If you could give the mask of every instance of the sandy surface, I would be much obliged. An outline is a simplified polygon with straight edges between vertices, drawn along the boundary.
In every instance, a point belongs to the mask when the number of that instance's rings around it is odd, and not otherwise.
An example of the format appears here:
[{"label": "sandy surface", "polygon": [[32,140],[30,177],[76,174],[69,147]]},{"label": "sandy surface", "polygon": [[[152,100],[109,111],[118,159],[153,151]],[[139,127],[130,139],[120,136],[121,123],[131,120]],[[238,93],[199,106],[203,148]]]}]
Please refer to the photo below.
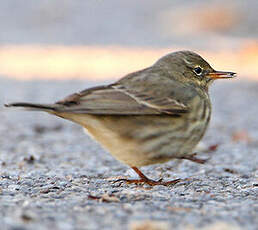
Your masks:
[{"label": "sandy surface", "polygon": [[[218,143],[218,150],[210,152],[206,151],[200,157],[210,157],[210,161],[203,166],[189,161],[177,162],[173,161],[166,164],[146,167],[141,169],[150,177],[156,179],[162,177],[166,180],[177,178],[189,178],[188,182],[182,182],[172,187],[156,186],[156,187],[129,185],[121,183],[112,184],[109,180],[115,177],[122,176],[137,177],[127,166],[116,161],[98,145],[85,135],[79,126],[43,113],[29,112],[10,110],[0,107],[0,213],[1,230],[27,230],[60,229],[65,230],[80,229],[256,229],[258,225],[257,189],[258,183],[257,179],[258,117],[258,109],[256,101],[258,96],[258,83],[248,82],[240,82],[236,81],[216,82],[212,88],[211,94],[214,104],[211,125],[202,143],[207,147]],[[73,92],[92,85],[85,82],[46,82],[42,81],[22,82],[5,79],[0,79],[0,105],[5,102],[18,101],[48,102],[55,101]]]}]

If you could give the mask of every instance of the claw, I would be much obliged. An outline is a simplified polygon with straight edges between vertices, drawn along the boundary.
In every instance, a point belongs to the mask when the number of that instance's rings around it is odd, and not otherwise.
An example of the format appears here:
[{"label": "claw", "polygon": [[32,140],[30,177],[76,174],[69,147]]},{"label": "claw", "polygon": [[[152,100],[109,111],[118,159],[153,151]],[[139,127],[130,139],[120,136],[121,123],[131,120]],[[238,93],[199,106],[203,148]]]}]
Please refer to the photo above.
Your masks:
[{"label": "claw", "polygon": [[149,185],[152,186],[158,185],[162,185],[166,186],[173,185],[181,181],[181,179],[172,180],[172,181],[163,182],[160,180],[156,181],[152,180],[148,179],[150,180],[138,179],[119,179],[115,181],[114,182],[114,183],[124,181],[122,182],[126,182],[128,184],[144,184],[144,183]]},{"label": "claw", "polygon": [[149,185],[152,186],[158,185],[162,185],[166,186],[173,185],[181,181],[181,179],[177,179],[165,182],[164,183],[162,178],[157,181],[152,180],[145,176],[138,168],[134,167],[131,168],[139,175],[140,179],[119,179],[115,181],[114,182],[114,183],[122,181],[127,183],[130,184],[134,183],[135,184],[144,184],[144,183]]},{"label": "claw", "polygon": [[202,164],[206,163],[209,159],[210,158],[206,159],[201,159],[194,157],[198,154],[194,153],[191,155],[182,157],[179,159],[186,159],[197,163]]}]

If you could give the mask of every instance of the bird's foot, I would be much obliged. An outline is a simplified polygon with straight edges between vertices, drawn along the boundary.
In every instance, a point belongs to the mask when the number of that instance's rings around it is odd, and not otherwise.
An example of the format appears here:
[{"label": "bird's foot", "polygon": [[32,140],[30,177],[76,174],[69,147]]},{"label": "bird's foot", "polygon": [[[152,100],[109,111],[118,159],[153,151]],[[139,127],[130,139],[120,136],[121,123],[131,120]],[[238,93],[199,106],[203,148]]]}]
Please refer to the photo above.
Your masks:
[{"label": "bird's foot", "polygon": [[122,178],[115,181],[113,182],[120,182],[122,181],[127,183],[130,184],[134,183],[135,184],[147,184],[151,186],[159,185],[170,186],[168,185],[173,185],[181,181],[181,179],[177,179],[165,182],[161,181],[163,180],[161,179],[157,181],[153,181],[155,180],[150,179],[143,174],[138,168],[134,167],[131,168],[139,175],[140,179],[126,179]]},{"label": "bird's foot", "polygon": [[182,157],[179,159],[186,159],[197,163],[202,164],[206,163],[209,159],[201,159],[194,157],[198,154],[195,153],[194,154]]},{"label": "bird's foot", "polygon": [[165,182],[161,181],[163,180],[161,179],[157,181],[156,181],[149,179],[148,180],[144,179],[125,179],[121,178],[123,179],[119,179],[114,182],[118,182],[122,181],[127,183],[128,184],[147,184],[151,186],[159,185],[170,186],[168,185],[173,185],[181,181],[181,179],[177,179]]}]

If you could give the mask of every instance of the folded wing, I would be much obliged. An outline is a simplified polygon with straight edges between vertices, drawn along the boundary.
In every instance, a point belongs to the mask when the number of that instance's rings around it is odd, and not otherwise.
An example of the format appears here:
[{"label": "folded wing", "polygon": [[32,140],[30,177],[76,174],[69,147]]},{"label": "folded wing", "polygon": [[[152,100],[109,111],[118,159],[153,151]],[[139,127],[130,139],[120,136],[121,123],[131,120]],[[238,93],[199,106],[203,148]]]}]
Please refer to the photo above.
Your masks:
[{"label": "folded wing", "polygon": [[103,86],[91,88],[69,96],[63,100],[57,102],[57,111],[64,112],[69,112],[81,114],[85,114],[126,115],[144,115],[167,114],[176,114],[189,112],[187,106],[170,97],[161,97],[153,96],[148,92],[138,92],[134,90],[129,90],[124,87],[120,85],[112,84],[114,85]]}]

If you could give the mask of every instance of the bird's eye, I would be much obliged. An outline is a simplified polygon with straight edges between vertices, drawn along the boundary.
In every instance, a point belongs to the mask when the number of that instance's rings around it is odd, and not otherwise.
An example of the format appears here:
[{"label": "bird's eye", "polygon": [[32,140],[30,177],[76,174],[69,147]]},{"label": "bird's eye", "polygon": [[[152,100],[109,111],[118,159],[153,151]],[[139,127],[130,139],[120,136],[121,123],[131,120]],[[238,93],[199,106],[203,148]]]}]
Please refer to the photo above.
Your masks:
[{"label": "bird's eye", "polygon": [[193,69],[194,71],[197,75],[201,75],[203,70],[200,66],[198,66]]}]

